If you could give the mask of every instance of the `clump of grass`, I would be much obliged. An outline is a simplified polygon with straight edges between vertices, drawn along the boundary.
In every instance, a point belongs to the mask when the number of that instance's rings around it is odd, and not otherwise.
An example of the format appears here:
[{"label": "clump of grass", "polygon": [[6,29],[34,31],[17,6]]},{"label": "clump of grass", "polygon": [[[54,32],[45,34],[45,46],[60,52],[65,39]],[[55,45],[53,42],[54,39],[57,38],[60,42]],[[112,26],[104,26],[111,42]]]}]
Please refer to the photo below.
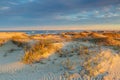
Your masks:
[{"label": "clump of grass", "polygon": [[19,47],[23,47],[28,44],[27,43],[24,39],[24,38],[19,37],[21,36],[13,36],[11,39],[11,41]]},{"label": "clump of grass", "polygon": [[94,38],[89,40],[89,41],[99,45],[100,43],[100,45],[111,46],[119,46],[120,45],[120,41],[113,38],[107,37],[103,37],[105,38]]},{"label": "clump of grass", "polygon": [[114,50],[116,50],[120,51],[120,46],[112,46],[113,51]]},{"label": "clump of grass", "polygon": [[86,46],[80,46],[80,50],[78,54],[78,55],[89,54],[89,48]]},{"label": "clump of grass", "polygon": [[19,47],[23,47],[27,44],[24,42],[16,41],[12,40],[13,43]]},{"label": "clump of grass", "polygon": [[52,43],[49,41],[45,40],[41,40],[35,44],[33,46],[32,45],[30,49],[26,49],[25,54],[22,59],[23,62],[28,64],[32,63],[39,62],[41,59],[46,58],[52,53],[57,50],[57,47],[54,46],[53,43]]},{"label": "clump of grass", "polygon": [[0,47],[8,41],[8,39],[0,39]]},{"label": "clump of grass", "polygon": [[63,67],[68,70],[74,70],[75,68],[75,63],[73,62],[68,58],[66,60],[62,62]]},{"label": "clump of grass", "polygon": [[75,70],[76,66],[75,62],[71,61],[69,57],[66,57],[68,58],[64,61],[62,63],[63,68],[67,70],[67,71],[64,72],[64,76],[65,80],[72,80],[73,79],[72,76],[74,74],[68,73],[70,72],[68,71]]},{"label": "clump of grass", "polygon": [[97,75],[105,73],[109,68],[112,63],[113,63],[113,58],[116,56],[110,52],[112,51],[104,51],[96,55],[94,55],[94,57],[89,58],[83,65],[85,69],[88,73],[86,73],[90,76],[97,76]]},{"label": "clump of grass", "polygon": [[[85,68],[88,72],[87,74],[91,76],[96,76],[99,72],[98,73],[99,69],[100,68],[95,68],[98,67],[98,63],[99,64],[96,60],[93,62],[89,62],[84,66]],[[91,67],[94,65],[97,65],[95,67]],[[100,65],[99,67],[101,67]]]},{"label": "clump of grass", "polygon": [[67,41],[71,41],[72,40],[70,35],[68,35],[64,33],[63,33],[59,35],[61,36],[61,37]]},{"label": "clump of grass", "polygon": [[67,50],[61,49],[62,50],[58,50],[57,52],[60,58],[61,57],[67,57],[68,55]]}]

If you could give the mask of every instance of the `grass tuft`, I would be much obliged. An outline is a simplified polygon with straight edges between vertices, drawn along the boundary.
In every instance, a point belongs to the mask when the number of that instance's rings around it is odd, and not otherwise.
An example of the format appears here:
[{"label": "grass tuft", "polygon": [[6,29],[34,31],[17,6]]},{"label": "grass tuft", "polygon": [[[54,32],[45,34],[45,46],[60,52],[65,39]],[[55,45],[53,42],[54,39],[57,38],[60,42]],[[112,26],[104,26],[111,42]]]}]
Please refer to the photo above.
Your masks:
[{"label": "grass tuft", "polygon": [[22,59],[23,62],[27,64],[36,63],[34,62],[39,62],[40,60],[48,57],[53,53],[58,50],[58,46],[57,48],[52,42],[45,40],[40,40],[40,41],[33,45],[30,49],[26,49],[25,54]]}]

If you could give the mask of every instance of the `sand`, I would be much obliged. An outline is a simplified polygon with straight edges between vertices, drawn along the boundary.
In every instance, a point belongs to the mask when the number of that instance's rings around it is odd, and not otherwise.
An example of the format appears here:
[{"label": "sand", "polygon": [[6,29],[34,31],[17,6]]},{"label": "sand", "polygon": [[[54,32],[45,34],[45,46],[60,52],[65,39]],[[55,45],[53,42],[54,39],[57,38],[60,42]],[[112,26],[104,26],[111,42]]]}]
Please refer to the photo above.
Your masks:
[{"label": "sand", "polygon": [[[62,56],[61,58],[59,55],[59,51],[58,53],[56,52],[52,54],[52,55],[45,59],[42,59],[39,63],[31,64],[23,64],[21,60],[24,54],[24,49],[21,47],[19,47],[10,40],[7,40],[0,48],[0,80],[70,80],[68,79],[75,80],[97,80],[119,80],[120,78],[120,56],[112,49],[108,47],[104,46],[101,47],[101,51],[95,44],[89,42],[77,41],[62,42],[58,43],[63,45],[61,49],[64,53],[64,55],[68,54],[67,55],[66,57]],[[95,64],[91,66],[87,66],[90,68],[90,71],[92,67],[92,70],[96,76],[92,76],[92,77],[87,73],[86,72],[86,68],[82,66],[89,61],[90,61],[90,63],[97,61],[98,64]],[[79,49],[84,46],[87,46],[89,49],[89,54],[77,54],[79,53]],[[69,62],[68,61],[70,62],[69,66],[65,65]],[[30,42],[31,44],[35,42]],[[94,71],[98,70],[97,71],[97,72]],[[6,32],[5,34],[7,34]]]}]

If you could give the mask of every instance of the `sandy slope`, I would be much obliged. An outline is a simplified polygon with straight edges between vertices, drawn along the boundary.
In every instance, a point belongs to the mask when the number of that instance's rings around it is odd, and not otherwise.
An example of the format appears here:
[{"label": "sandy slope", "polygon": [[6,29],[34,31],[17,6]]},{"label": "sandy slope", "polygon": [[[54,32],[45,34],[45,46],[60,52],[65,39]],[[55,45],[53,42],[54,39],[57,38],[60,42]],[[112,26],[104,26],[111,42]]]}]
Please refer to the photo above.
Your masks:
[{"label": "sandy slope", "polygon": [[93,66],[89,66],[88,69],[91,73],[91,74],[98,75],[102,73],[106,73],[104,77],[102,78],[105,80],[119,80],[120,78],[120,68],[119,70],[120,66],[120,61],[119,63],[120,59],[120,56],[119,55],[115,53],[110,51],[111,50],[107,50],[103,51],[90,59],[87,61],[85,61],[92,65]]},{"label": "sandy slope", "polygon": [[114,80],[112,79],[116,80],[120,80],[120,56],[117,55],[113,58],[112,63],[110,66],[109,64],[110,68],[108,70],[108,74],[110,75],[108,75],[103,79],[108,80]]},{"label": "sandy slope", "polygon": [[[52,79],[59,80],[63,71],[61,71],[61,66],[57,65],[59,64],[51,65],[54,63],[51,61],[45,61],[44,60],[45,64],[42,64],[38,63],[40,64],[30,65],[24,65],[24,64],[20,62],[20,59],[23,55],[23,51],[18,47],[11,42],[8,42],[1,47],[0,48],[0,80],[48,80],[46,79],[50,80],[54,80]],[[13,49],[16,51],[10,52]],[[6,57],[5,55],[6,53]]]},{"label": "sandy slope", "polygon": [[[74,63],[74,65],[70,65],[74,68],[70,70],[69,70],[64,67],[66,66],[61,63],[65,61],[66,61],[66,57],[59,57],[58,54],[54,54],[50,57],[47,59],[42,60],[41,62],[36,64],[26,65],[20,62],[20,60],[24,53],[22,49],[16,46],[16,45],[9,41],[9,42],[0,47],[0,80],[68,80],[64,77],[67,77],[74,78],[83,80],[83,78],[86,79],[90,79],[90,76],[88,76],[82,72],[83,68],[81,65],[85,61],[86,61],[84,57],[82,56],[78,56],[75,50],[72,54],[74,54],[73,55],[69,57],[71,63]],[[101,55],[97,54],[95,55],[101,56],[100,59],[103,56],[106,56],[102,58],[104,58],[106,59],[106,61],[112,58],[112,60],[111,64],[105,66],[100,69],[106,67],[109,74],[104,77],[105,80],[113,80],[115,77],[115,80],[119,80],[120,78],[120,72],[119,67],[120,69],[120,62],[119,64],[120,58],[118,55],[113,55],[112,52],[111,52],[107,54],[104,51]],[[90,47],[92,44],[85,42],[66,42],[68,43],[64,43],[63,51],[65,48],[65,50],[68,49],[68,52],[65,53],[67,53],[69,52],[76,47],[82,46],[86,46]],[[104,61],[101,60],[100,64],[103,64]],[[106,66],[112,66],[109,68],[107,68],[108,67]],[[105,48],[102,50],[106,50]],[[94,55],[93,53],[91,56]],[[100,75],[99,77],[101,77]],[[71,74],[68,74],[69,73]],[[102,78],[100,79],[101,80]]]},{"label": "sandy slope", "polygon": [[[19,47],[18,47],[11,42],[7,42],[6,44],[1,47],[0,48],[0,53],[1,51],[0,56],[0,80],[63,80],[65,78],[64,73],[68,71],[62,66],[61,62],[65,61],[67,59],[65,58],[59,58],[56,54],[52,56],[48,59],[44,60],[40,63],[31,65],[25,65],[20,62],[19,61],[23,53],[24,52],[20,50]],[[74,56],[70,58],[73,60],[75,58],[74,62],[75,60],[78,64],[79,63],[78,59],[80,58],[78,56]],[[73,73],[78,71],[81,70],[81,67],[76,65],[77,69],[74,71],[73,69]],[[9,53],[11,52],[7,52],[12,49],[15,49],[16,51]],[[66,48],[67,44],[68,46],[70,45],[74,45],[72,44],[66,43],[64,48]],[[7,53],[7,56],[4,56],[5,53]],[[80,77],[79,75],[78,77]]]},{"label": "sandy slope", "polygon": [[20,69],[23,67],[23,64],[19,62],[20,60],[20,56],[22,55],[23,51],[22,52],[21,48],[19,48],[10,41],[6,43],[1,47],[0,48],[0,73],[10,72],[10,73]]}]

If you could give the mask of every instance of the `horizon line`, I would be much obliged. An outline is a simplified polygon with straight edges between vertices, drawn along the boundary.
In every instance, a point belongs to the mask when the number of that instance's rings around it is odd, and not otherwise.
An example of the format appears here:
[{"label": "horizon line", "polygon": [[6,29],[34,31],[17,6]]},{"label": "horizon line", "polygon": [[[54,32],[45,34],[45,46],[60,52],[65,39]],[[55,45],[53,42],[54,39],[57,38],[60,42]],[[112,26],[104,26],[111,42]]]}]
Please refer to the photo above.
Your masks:
[{"label": "horizon line", "polygon": [[67,25],[63,25],[57,26],[59,25],[55,26],[29,26],[15,27],[10,27],[12,28],[8,27],[10,28],[6,27],[0,28],[0,31],[4,31],[7,30],[5,31],[9,30],[7,31],[21,30],[120,30],[120,25],[117,25],[114,24],[110,25],[69,25],[65,26]]}]

